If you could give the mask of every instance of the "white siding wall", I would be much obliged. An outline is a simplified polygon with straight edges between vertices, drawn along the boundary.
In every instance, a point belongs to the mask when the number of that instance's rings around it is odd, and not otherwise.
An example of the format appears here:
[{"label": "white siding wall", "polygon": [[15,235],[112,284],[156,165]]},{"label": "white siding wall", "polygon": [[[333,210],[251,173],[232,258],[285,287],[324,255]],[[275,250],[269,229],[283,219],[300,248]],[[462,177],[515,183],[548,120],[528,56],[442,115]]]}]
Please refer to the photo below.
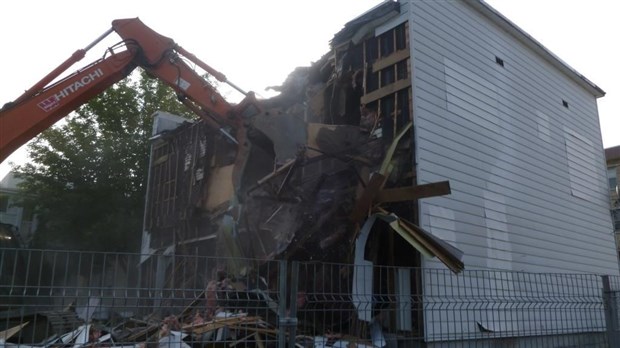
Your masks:
[{"label": "white siding wall", "polygon": [[[421,200],[420,221],[422,227],[454,244],[464,252],[466,269],[496,269],[514,271],[619,274],[608,204],[604,157],[595,97],[478,11],[461,1],[411,1],[408,6],[412,61],[416,158],[419,183],[450,180],[452,195]],[[441,312],[426,310],[425,315],[425,330],[428,341],[441,340],[441,332],[477,333],[476,322],[510,332],[514,323],[500,319],[506,314],[493,311],[464,311],[449,329]],[[571,324],[547,322],[533,311],[530,318],[520,318],[532,327],[520,329],[521,334],[537,329],[539,325],[562,325],[561,330],[584,331],[590,323],[602,321],[602,313],[586,314]],[[425,294],[457,291],[434,283],[424,277]],[[518,281],[489,286],[508,287],[517,295]],[[444,268],[440,262],[426,259],[424,267]],[[496,55],[504,60],[504,68],[496,63]],[[573,288],[562,293],[584,290]],[[562,100],[568,101],[568,108],[563,106]]]},{"label": "white siding wall", "polygon": [[[601,138],[595,97],[467,4],[457,1],[413,1],[409,10],[414,78],[414,112],[416,131],[418,177],[420,184],[449,179],[453,190],[450,196],[423,200],[421,204],[421,225],[435,233],[453,232],[457,246],[465,252],[466,268],[488,268],[524,271],[619,273],[610,219]],[[453,219],[454,231],[442,231],[440,219]],[[504,68],[495,62],[496,55],[504,60]],[[427,261],[426,266],[439,267],[438,263]],[[562,100],[568,101],[569,108],[562,106]]]}]

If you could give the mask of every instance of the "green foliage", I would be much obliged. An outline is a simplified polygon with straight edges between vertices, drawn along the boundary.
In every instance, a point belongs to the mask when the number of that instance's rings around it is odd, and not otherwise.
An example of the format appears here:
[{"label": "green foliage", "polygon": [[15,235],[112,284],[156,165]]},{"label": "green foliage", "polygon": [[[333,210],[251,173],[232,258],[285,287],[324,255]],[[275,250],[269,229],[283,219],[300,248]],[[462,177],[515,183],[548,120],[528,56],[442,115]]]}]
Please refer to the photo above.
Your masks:
[{"label": "green foliage", "polygon": [[149,151],[148,146],[152,128],[152,116],[155,111],[162,110],[175,114],[189,116],[187,109],[179,102],[172,90],[143,73],[123,80],[90,101],[53,127],[45,131],[27,146],[31,162],[15,169],[23,180],[22,188],[27,198],[35,204],[39,224],[32,246],[44,248],[113,251],[138,251],[141,235]]}]

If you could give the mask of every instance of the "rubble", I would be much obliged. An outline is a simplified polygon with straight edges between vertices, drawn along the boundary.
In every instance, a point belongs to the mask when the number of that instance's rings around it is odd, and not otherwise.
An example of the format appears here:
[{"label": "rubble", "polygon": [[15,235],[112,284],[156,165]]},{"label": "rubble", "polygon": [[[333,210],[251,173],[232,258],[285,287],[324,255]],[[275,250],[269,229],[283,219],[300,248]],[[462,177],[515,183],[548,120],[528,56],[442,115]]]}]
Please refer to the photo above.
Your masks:
[{"label": "rubble", "polygon": [[[194,301],[190,307],[177,315],[169,315],[160,319],[148,315],[143,318],[129,317],[117,322],[110,320],[97,320],[91,317],[87,320],[82,320],[78,326],[53,334],[39,342],[33,342],[27,333],[21,334],[22,330],[28,326],[34,331],[49,332],[41,323],[32,323],[28,321],[0,332],[0,347],[14,348],[55,347],[122,347],[145,348],[150,347],[171,348],[207,347],[224,345],[230,347],[274,347],[279,335],[288,334],[262,318],[238,311],[233,312],[220,306],[210,319],[206,319],[209,305],[208,296],[206,301]],[[379,324],[373,322],[371,329],[372,342],[367,342],[359,338],[337,334],[327,334],[323,336],[308,336],[303,332],[294,337],[297,347],[382,347],[386,344]],[[226,296],[218,295],[217,305],[227,304]],[[73,308],[66,308],[63,313],[68,316],[75,313]]]},{"label": "rubble", "polygon": [[[462,253],[451,245],[419,227],[417,204],[418,199],[450,194],[449,182],[417,183],[413,131],[411,81],[408,62],[410,56],[407,22],[376,35],[374,28],[399,14],[399,3],[386,2],[347,24],[332,40],[332,50],[310,66],[295,69],[281,86],[273,87],[281,95],[260,102],[261,112],[244,121],[243,129],[230,130],[240,140],[238,146],[217,131],[211,130],[200,122],[185,124],[160,136],[154,141],[147,208],[143,253],[155,256],[176,253],[183,255],[199,254],[215,257],[221,261],[197,272],[213,276],[202,280],[209,283],[205,296],[208,302],[218,286],[215,274],[223,273],[237,277],[264,270],[272,260],[308,261],[362,265],[381,265],[397,267],[419,267],[421,257],[436,257],[456,274],[463,269]],[[373,314],[360,309],[359,303],[369,301],[378,286],[370,273],[352,280],[336,276],[319,284],[312,282],[313,274],[300,278],[299,289],[301,293],[309,289],[328,292],[331,288],[348,289],[353,298],[343,316],[354,314],[356,320],[373,322]],[[274,289],[276,274],[267,272],[263,289]],[[205,320],[210,320],[216,311],[213,302],[207,310]],[[325,323],[309,323],[320,327]],[[235,289],[248,293],[249,289]]]}]

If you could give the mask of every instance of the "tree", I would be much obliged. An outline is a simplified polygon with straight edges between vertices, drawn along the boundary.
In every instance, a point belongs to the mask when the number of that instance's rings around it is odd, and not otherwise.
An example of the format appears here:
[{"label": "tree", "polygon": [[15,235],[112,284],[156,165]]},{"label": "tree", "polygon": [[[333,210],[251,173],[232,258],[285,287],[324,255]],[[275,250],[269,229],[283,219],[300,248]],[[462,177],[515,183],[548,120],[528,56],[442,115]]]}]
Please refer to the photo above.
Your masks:
[{"label": "tree", "polygon": [[142,73],[130,77],[118,83],[87,103],[53,127],[43,132],[27,146],[31,162],[15,169],[23,180],[22,189],[25,197],[35,203],[39,224],[33,243],[35,247],[45,248],[113,251],[138,251],[140,243],[149,152],[149,139],[152,127],[152,115],[157,109],[191,117],[186,109],[177,99],[173,90]]}]

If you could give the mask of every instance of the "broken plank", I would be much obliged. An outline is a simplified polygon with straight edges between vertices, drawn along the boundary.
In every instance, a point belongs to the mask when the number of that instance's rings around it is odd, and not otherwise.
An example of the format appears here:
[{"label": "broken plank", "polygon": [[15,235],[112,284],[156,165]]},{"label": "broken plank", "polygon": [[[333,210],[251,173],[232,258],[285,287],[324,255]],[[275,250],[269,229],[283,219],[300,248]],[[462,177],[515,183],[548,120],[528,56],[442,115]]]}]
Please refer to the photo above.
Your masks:
[{"label": "broken plank", "polygon": [[372,67],[374,73],[385,68],[393,65],[410,57],[410,53],[409,49],[404,49],[402,50],[396,51],[386,57],[380,59],[375,62]]},{"label": "broken plank", "polygon": [[359,222],[367,216],[372,203],[384,184],[386,177],[380,173],[374,172],[371,176],[368,183],[362,193],[360,197],[356,202],[355,206],[350,215],[350,220],[354,222]]},{"label": "broken plank", "polygon": [[386,216],[390,216],[394,219],[389,222],[390,226],[406,240],[411,245],[421,253],[428,257],[435,256],[447,266],[451,270],[456,274],[464,269],[464,265],[462,261],[463,252],[462,251],[428,232],[416,225],[406,220],[402,219],[380,207],[376,207],[377,211]]},{"label": "broken plank", "polygon": [[150,324],[149,326],[142,328],[138,329],[125,339],[123,340],[128,342],[132,342],[144,337],[145,339],[159,329],[159,324]]},{"label": "broken plank", "polygon": [[272,329],[256,327],[247,327],[235,325],[231,325],[227,327],[231,328],[229,329],[251,331],[257,333],[262,333],[268,335],[275,335],[279,334],[280,331],[276,329]]},{"label": "broken plank", "polygon": [[257,181],[256,186],[260,186],[264,184],[275,177],[281,174],[285,171],[292,167],[297,161],[296,157],[295,159],[291,159],[277,169],[271,173],[262,178]]},{"label": "broken plank", "polygon": [[16,326],[0,332],[0,339],[5,340],[7,340],[13,336],[17,333],[24,327],[29,324],[29,321],[26,321],[26,322]]},{"label": "broken plank", "polygon": [[395,136],[386,152],[379,171],[380,174],[386,177],[388,177],[390,173],[391,169],[391,162],[397,147],[399,143],[402,138],[409,130],[414,123],[410,122],[402,128],[399,133]]},{"label": "broken plank", "polygon": [[206,298],[205,297],[206,291],[202,291],[198,296],[196,296],[192,302],[184,308],[179,317],[183,317],[187,315],[191,311],[195,309],[195,308],[199,303],[201,301]]},{"label": "broken plank", "polygon": [[260,317],[234,316],[235,317],[223,318],[219,318],[206,323],[186,325],[182,327],[182,331],[190,331],[196,334],[200,334],[218,329],[223,327],[227,327],[232,325],[249,324],[255,324],[261,321]]},{"label": "broken plank", "polygon": [[411,84],[411,78],[406,79],[398,80],[390,84],[373,91],[361,97],[361,104],[367,104],[374,101],[384,97],[388,95],[403,89],[408,88]]},{"label": "broken plank", "polygon": [[440,260],[451,270],[456,274],[457,274],[464,269],[464,265],[461,259],[463,254],[461,250],[438,238],[414,224],[401,218],[399,221],[400,226],[417,238],[421,242]]},{"label": "broken plank", "polygon": [[265,348],[265,346],[261,337],[259,333],[257,331],[255,334],[255,342],[258,348]]},{"label": "broken plank", "polygon": [[450,194],[451,192],[449,181],[443,181],[434,183],[399,188],[385,189],[379,192],[376,198],[376,203],[398,202],[414,200],[422,198],[432,197]]},{"label": "broken plank", "polygon": [[228,344],[229,347],[235,347],[239,344],[248,342],[249,339],[255,336],[255,333],[251,333],[253,334],[248,335]]}]

